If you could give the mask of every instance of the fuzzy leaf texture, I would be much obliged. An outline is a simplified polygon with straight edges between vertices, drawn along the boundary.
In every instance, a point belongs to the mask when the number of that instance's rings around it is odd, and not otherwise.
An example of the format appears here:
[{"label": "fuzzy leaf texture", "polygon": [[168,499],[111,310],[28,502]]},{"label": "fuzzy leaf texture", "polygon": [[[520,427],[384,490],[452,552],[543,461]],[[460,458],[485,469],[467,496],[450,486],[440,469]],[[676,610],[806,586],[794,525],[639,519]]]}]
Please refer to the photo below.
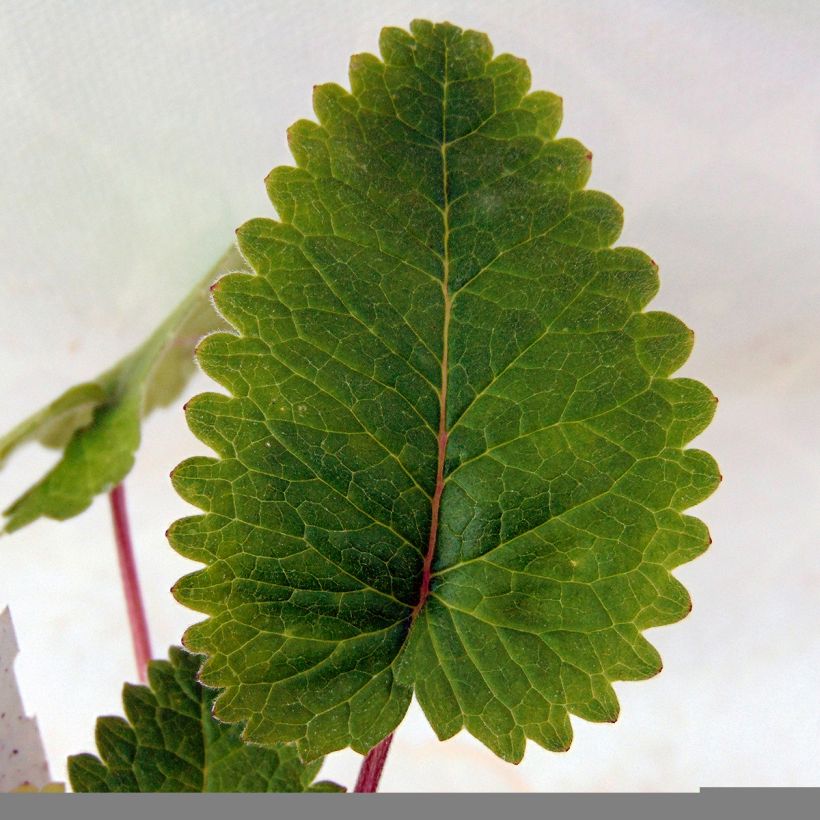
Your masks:
[{"label": "fuzzy leaf texture", "polygon": [[5,510],[7,532],[12,532],[43,516],[59,520],[68,519],[84,511],[98,494],[108,491],[125,478],[133,466],[135,453],[140,443],[142,421],[153,409],[170,404],[178,396],[194,370],[193,350],[197,341],[208,332],[226,327],[211,306],[208,287],[225,271],[244,269],[244,262],[236,250],[232,248],[143,344],[110,369],[93,380],[76,385],[0,438],[0,468],[12,452],[29,441],[64,450],[62,457],[46,475]]},{"label": "fuzzy leaf texture", "polygon": [[485,34],[416,20],[409,32],[389,27],[381,33],[381,60],[364,53],[350,61],[351,93],[334,84],[314,89],[315,122],[299,121],[288,132],[296,167],[277,167],[266,181],[280,220],[256,219],[238,229],[238,245],[256,274],[225,276],[214,287],[215,304],[239,334],[213,334],[197,349],[201,367],[232,395],[200,394],[186,406],[189,427],[219,458],[191,458],[174,471],[177,492],[205,513],[176,522],[169,535],[175,549],[206,567],[180,580],[174,591],[178,600],[210,617],[187,631],[185,645],[208,656],[201,677],[222,691],[214,707],[221,720],[247,722],[246,737],[256,742],[296,741],[305,760],[347,746],[364,753],[398,726],[414,693],[440,739],[466,729],[506,761],[521,761],[527,737],[553,751],[571,745],[570,713],[592,721],[615,721],[619,706],[611,682],[650,678],[662,664],[641,630],[682,619],[690,609],[689,595],[669,571],[700,554],[710,541],[704,524],[680,512],[710,495],[720,478],[710,455],[684,446],[711,421],[716,399],[696,380],[669,378],[691,352],[692,333],[671,314],[641,311],[659,287],[655,263],[638,249],[611,247],[622,227],[622,210],[607,194],[585,190],[591,155],[577,140],[555,137],[562,114],[559,97],[530,89],[526,62],[506,54],[495,57]]},{"label": "fuzzy leaf texture", "polygon": [[321,759],[307,765],[302,763],[294,746],[281,744],[265,748],[244,743],[240,737],[240,728],[218,722],[210,715],[215,692],[200,685],[195,678],[201,659],[173,646],[168,661],[149,662],[149,687],[125,684],[123,702],[128,721],[117,717],[104,717],[97,720],[96,741],[102,760],[90,754],[71,756],[68,762],[69,777],[74,792],[276,792],[343,791],[342,787],[327,781],[312,783],[321,765]]}]

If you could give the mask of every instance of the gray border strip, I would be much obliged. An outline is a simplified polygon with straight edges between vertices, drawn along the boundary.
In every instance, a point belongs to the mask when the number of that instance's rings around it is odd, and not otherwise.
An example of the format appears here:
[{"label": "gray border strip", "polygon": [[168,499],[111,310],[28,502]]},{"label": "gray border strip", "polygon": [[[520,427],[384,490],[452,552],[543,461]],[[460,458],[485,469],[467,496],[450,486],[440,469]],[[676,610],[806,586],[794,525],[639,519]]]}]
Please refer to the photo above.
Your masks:
[{"label": "gray border strip", "polygon": [[419,820],[423,818],[510,820],[642,820],[690,820],[694,818],[743,818],[747,820],[816,820],[820,815],[820,788],[768,789],[708,789],[696,793],[642,794],[486,794],[268,795],[46,795],[14,794],[0,795],[0,816],[5,820],[112,820],[148,820],[160,818],[208,820],[318,820],[325,817],[335,820]]}]

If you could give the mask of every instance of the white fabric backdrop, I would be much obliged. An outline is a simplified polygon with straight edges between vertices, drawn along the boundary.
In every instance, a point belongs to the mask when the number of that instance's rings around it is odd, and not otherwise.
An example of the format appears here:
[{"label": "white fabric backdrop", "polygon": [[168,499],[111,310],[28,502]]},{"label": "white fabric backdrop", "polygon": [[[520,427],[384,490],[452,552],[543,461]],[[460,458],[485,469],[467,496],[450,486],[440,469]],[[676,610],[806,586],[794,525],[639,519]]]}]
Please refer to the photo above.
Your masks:
[{"label": "white fabric backdrop", "polygon": [[[375,48],[382,24],[405,25],[416,15],[488,31],[497,49],[527,57],[536,86],[565,97],[564,134],[579,138],[595,152],[592,186],[612,193],[626,208],[623,242],[645,248],[661,265],[662,289],[652,306],[673,311],[697,331],[696,351],[683,371],[707,382],[722,400],[715,423],[697,443],[715,454],[726,478],[719,492],[697,510],[712,529],[714,544],[705,556],[678,571],[696,604],[688,620],[650,633],[665,659],[664,673],[650,682],[617,684],[623,715],[614,727],[575,722],[576,740],[568,755],[552,755],[531,744],[519,768],[502,763],[466,735],[438,744],[416,706],[399,731],[382,785],[387,790],[685,790],[722,785],[818,785],[820,722],[820,461],[818,457],[820,195],[820,14],[810,2],[569,2],[363,2],[210,2],[145,0],[69,3],[7,0],[0,5],[0,396],[0,429],[5,429],[64,388],[100,370],[139,341],[230,242],[234,227],[251,216],[271,214],[261,180],[274,165],[289,162],[284,129],[310,112],[310,87],[325,80],[345,83],[348,55]],[[11,605],[21,649],[17,667],[27,708],[38,715],[54,774],[63,778],[65,754],[91,749],[95,716],[120,711],[119,690],[134,669],[104,499],[69,523],[40,522],[0,542],[0,606]],[[165,476],[181,458],[202,451],[175,408],[152,418],[128,489],[155,648],[160,654],[196,616],[174,603],[166,590],[193,566],[171,552],[162,535],[167,523],[190,510],[175,496]],[[0,477],[0,503],[6,503],[54,457],[33,447],[15,457]],[[351,784],[359,758],[350,752],[333,755],[324,771]]]}]

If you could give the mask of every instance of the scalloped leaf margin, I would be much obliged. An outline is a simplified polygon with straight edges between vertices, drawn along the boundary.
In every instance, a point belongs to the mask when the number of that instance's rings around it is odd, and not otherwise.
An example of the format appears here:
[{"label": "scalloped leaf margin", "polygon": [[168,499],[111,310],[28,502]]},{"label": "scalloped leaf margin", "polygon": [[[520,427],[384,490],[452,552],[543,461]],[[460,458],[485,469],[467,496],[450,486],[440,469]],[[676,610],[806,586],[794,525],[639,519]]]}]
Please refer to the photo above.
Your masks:
[{"label": "scalloped leaf margin", "polygon": [[384,29],[380,59],[366,54],[351,58],[351,93],[332,83],[313,90],[318,123],[300,120],[288,132],[296,167],[276,168],[266,182],[280,220],[254,219],[238,231],[239,247],[256,274],[224,276],[214,288],[215,305],[239,333],[210,335],[196,353],[203,370],[232,394],[202,394],[187,403],[188,426],[218,457],[188,459],[172,475],[178,493],[205,513],[177,521],[168,534],[176,551],[207,566],[176,584],[176,599],[210,617],[186,632],[185,645],[208,656],[201,679],[223,690],[214,707],[221,720],[246,723],[245,738],[255,742],[295,741],[305,760],[349,745],[364,754],[399,725],[413,693],[442,740],[465,728],[506,761],[521,761],[527,738],[557,752],[571,745],[570,713],[592,721],[615,721],[619,708],[612,681],[645,679],[659,673],[662,661],[641,631],[682,619],[692,607],[687,592],[669,571],[700,554],[710,542],[705,525],[681,511],[707,498],[720,479],[712,457],[684,446],[711,421],[716,400],[701,383],[669,376],[689,357],[693,333],[669,313],[642,311],[658,289],[656,264],[638,249],[612,247],[622,228],[622,210],[607,194],[584,190],[592,156],[580,142],[555,136],[562,116],[559,97],[531,91],[527,63],[506,53],[495,57],[485,34],[416,20],[409,30]]}]

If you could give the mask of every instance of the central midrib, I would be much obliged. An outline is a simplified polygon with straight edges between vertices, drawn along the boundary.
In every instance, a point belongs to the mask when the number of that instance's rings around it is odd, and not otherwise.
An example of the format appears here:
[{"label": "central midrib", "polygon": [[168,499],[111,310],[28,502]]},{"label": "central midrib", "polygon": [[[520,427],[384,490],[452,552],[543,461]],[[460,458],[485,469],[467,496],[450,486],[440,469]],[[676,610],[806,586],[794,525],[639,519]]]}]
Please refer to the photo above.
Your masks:
[{"label": "central midrib", "polygon": [[444,488],[444,469],[448,436],[446,407],[448,378],[448,342],[451,305],[449,290],[449,195],[447,159],[447,138],[446,123],[448,76],[447,57],[448,47],[445,42],[444,55],[442,105],[441,149],[443,200],[443,273],[442,278],[443,310],[441,372],[441,385],[439,395],[439,424],[437,440],[438,446],[436,482],[431,504],[431,521],[427,548],[423,564],[422,578],[418,602],[412,610],[411,623],[415,620],[429,598],[433,559],[435,555],[439,523],[441,500]]}]

